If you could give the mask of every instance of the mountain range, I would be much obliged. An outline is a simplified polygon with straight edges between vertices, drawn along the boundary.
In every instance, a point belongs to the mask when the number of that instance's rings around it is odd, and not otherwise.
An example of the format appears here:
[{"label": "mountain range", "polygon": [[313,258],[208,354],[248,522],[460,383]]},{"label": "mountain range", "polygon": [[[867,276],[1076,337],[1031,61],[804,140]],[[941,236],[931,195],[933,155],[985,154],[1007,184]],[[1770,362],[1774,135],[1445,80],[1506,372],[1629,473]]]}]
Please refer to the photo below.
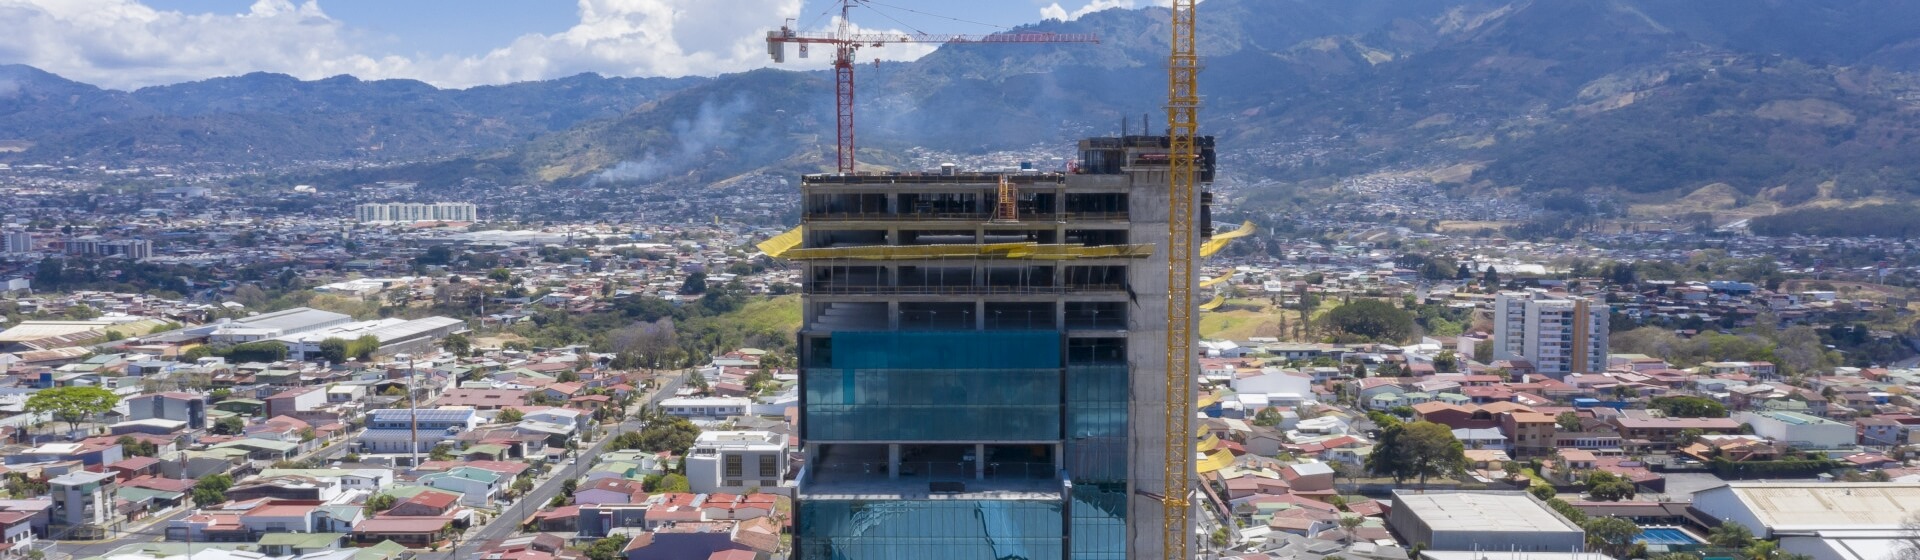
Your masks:
[{"label": "mountain range", "polygon": [[[1422,170],[1438,181],[1497,195],[1604,192],[1643,202],[1676,201],[1706,189],[1744,205],[1790,206],[1905,201],[1920,195],[1920,92],[1920,3],[1891,0],[1210,0],[1200,6],[1204,132],[1217,135],[1233,174],[1300,184],[1383,170]],[[710,78],[630,79],[589,76],[452,91],[403,80],[362,81],[345,76],[310,82],[264,73],[120,92],[70,82],[29,67],[0,67],[0,141],[26,149],[4,156],[17,162],[67,156],[121,162],[179,159],[274,162],[351,158],[442,161],[394,169],[395,174],[461,174],[478,165],[517,180],[567,182],[600,179],[697,184],[757,171],[810,172],[832,165],[832,85],[824,73],[759,70]],[[1083,135],[1118,133],[1122,119],[1158,114],[1165,95],[1166,10],[1099,11],[1072,21],[1047,20],[1018,30],[1099,34],[1100,44],[949,45],[915,61],[859,66],[861,163],[878,168],[898,165],[907,147],[974,152],[1063,144]]]}]

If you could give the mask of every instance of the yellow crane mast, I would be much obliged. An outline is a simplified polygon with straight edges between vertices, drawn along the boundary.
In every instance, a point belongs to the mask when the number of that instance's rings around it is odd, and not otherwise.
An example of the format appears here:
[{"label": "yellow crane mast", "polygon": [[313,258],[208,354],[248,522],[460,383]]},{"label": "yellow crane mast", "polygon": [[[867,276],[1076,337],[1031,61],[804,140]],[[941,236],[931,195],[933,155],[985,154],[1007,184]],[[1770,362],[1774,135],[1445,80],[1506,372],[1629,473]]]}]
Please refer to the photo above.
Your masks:
[{"label": "yellow crane mast", "polygon": [[1195,466],[1192,430],[1194,335],[1192,284],[1196,234],[1194,227],[1198,154],[1196,146],[1197,114],[1199,102],[1197,91],[1198,58],[1196,46],[1194,10],[1198,0],[1172,0],[1167,116],[1169,140],[1169,271],[1166,363],[1165,494],[1162,499],[1164,528],[1163,541],[1165,560],[1185,560],[1190,558],[1188,549],[1191,538],[1189,495]]}]

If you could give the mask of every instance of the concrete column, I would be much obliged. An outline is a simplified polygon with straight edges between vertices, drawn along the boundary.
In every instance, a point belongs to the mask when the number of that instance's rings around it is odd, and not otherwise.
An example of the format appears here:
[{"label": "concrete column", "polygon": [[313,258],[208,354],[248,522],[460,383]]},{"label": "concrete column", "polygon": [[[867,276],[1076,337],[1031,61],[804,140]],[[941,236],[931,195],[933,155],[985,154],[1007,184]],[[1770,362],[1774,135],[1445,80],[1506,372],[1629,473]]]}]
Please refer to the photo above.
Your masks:
[{"label": "concrete column", "polygon": [[984,300],[976,300],[973,314],[975,318],[975,330],[986,331],[986,321],[985,314],[986,312]]},{"label": "concrete column", "polygon": [[889,479],[898,479],[900,474],[901,444],[888,444],[888,473]]},{"label": "concrete column", "polygon": [[976,480],[984,480],[986,459],[985,444],[975,444],[975,454]]},{"label": "concrete column", "polygon": [[887,301],[887,309],[889,330],[897,331],[901,328],[900,311],[900,305],[898,301]]}]

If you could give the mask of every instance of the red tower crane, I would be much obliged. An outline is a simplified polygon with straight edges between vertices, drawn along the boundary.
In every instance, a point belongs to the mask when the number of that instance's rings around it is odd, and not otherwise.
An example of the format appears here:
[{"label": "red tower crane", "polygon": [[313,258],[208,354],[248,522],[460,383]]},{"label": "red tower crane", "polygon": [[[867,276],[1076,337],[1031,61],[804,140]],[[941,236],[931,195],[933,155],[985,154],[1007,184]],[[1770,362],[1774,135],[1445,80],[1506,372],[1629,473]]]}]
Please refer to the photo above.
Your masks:
[{"label": "red tower crane", "polygon": [[840,16],[837,30],[830,33],[798,32],[791,18],[778,31],[769,31],[767,37],[769,54],[776,63],[785,62],[785,45],[791,43],[800,45],[800,57],[806,58],[809,44],[832,45],[835,51],[833,63],[836,92],[837,168],[840,173],[852,173],[855,167],[854,94],[853,58],[858,49],[864,47],[879,47],[896,43],[970,44],[975,43],[1099,43],[1098,36],[1090,34],[1029,33],[1023,32],[980,35],[905,33],[852,33],[848,17],[850,10],[855,4],[864,4],[866,0],[840,0]]}]

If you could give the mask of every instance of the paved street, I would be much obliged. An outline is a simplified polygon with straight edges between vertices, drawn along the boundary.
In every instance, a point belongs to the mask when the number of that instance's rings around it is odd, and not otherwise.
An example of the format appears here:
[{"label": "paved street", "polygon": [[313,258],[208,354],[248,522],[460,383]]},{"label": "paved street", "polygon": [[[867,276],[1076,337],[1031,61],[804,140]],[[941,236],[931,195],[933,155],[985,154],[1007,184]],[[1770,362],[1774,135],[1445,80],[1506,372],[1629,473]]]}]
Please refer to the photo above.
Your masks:
[{"label": "paved street", "polygon": [[165,528],[171,521],[182,518],[190,512],[192,506],[184,505],[167,515],[156,519],[144,519],[123,531],[117,532],[115,538],[103,541],[85,542],[64,541],[56,543],[50,553],[61,557],[84,558],[106,554],[122,546],[159,541],[163,540]]},{"label": "paved street", "polygon": [[[559,494],[564,480],[577,477],[589,467],[593,457],[599,455],[614,436],[624,432],[639,430],[645,425],[642,421],[630,420],[608,430],[590,447],[578,453],[575,458],[564,464],[556,465],[553,475],[537,486],[513,506],[477,530],[468,531],[466,536],[459,542],[460,558],[471,557],[478,552],[476,545],[481,542],[509,537],[518,531],[520,522],[533,514]],[[453,550],[438,552],[419,551],[417,560],[456,560]]]},{"label": "paved street", "polygon": [[[482,542],[509,537],[519,530],[520,523],[533,514],[559,494],[564,480],[577,477],[591,467],[592,462],[616,435],[642,429],[646,423],[636,420],[629,420],[602,432],[599,439],[590,447],[577,453],[575,458],[564,464],[556,465],[551,475],[515,504],[477,530],[469,530],[457,548],[459,557],[454,556],[455,550],[436,552],[419,552],[416,560],[459,560],[472,557],[479,552],[477,545]],[[673,394],[683,382],[686,370],[679,375],[669,376],[660,389],[644,400],[648,405],[656,405],[661,400]]]}]

